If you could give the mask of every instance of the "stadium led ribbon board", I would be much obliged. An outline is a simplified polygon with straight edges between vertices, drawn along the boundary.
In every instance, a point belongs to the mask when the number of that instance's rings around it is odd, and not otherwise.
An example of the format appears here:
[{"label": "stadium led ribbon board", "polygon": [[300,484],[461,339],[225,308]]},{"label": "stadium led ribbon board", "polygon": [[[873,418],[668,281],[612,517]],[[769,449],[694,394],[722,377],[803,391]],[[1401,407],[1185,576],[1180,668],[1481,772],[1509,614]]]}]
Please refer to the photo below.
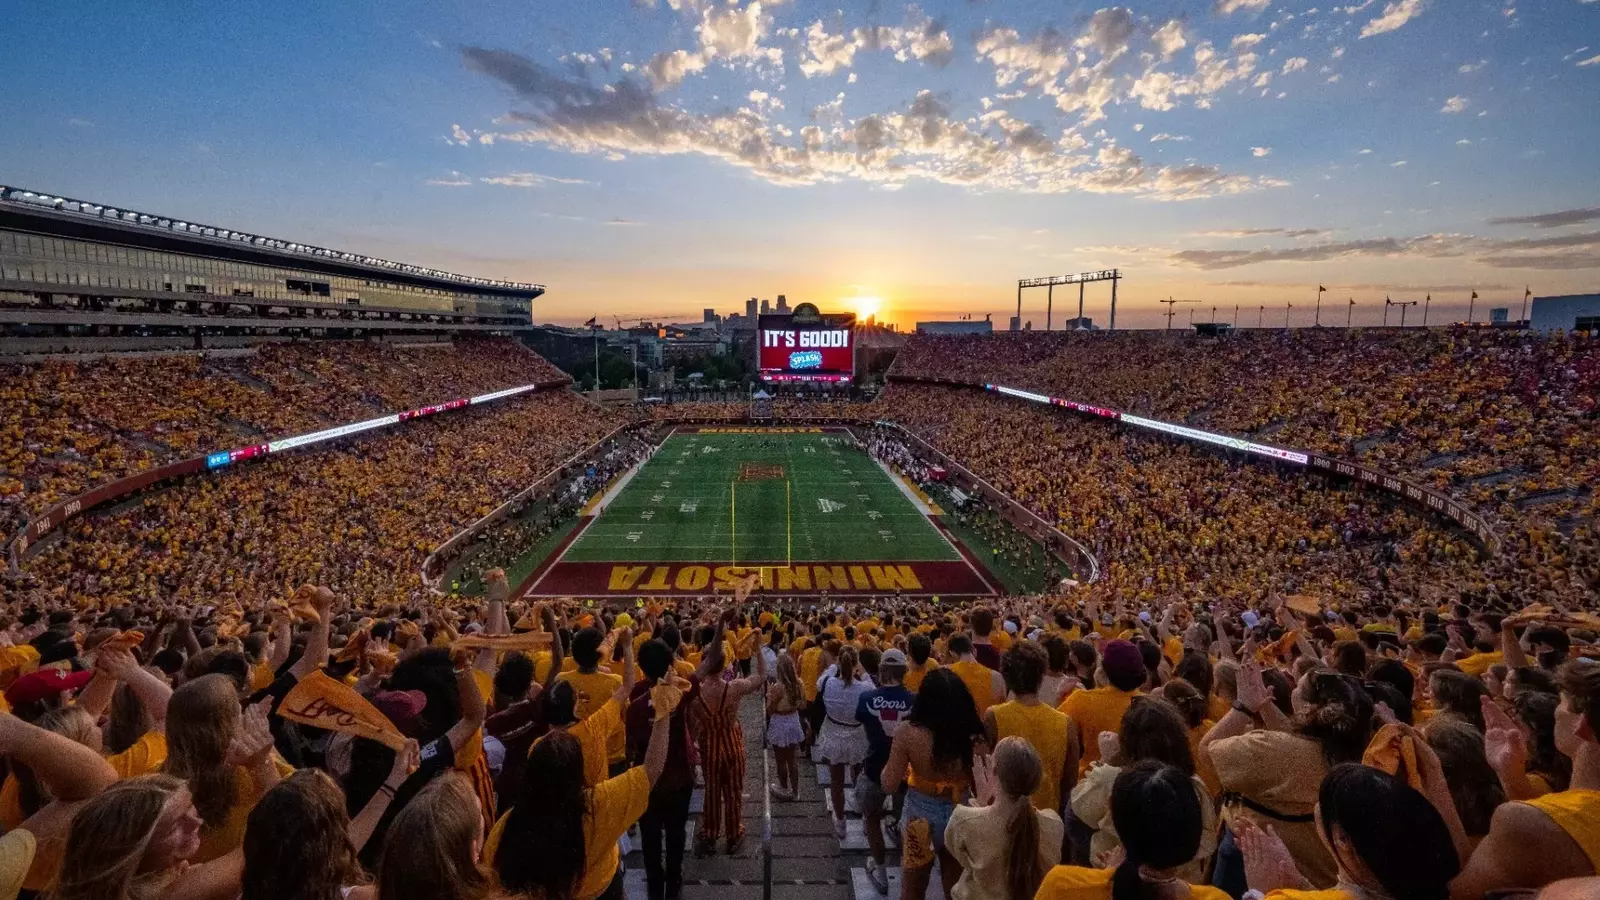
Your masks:
[{"label": "stadium led ribbon board", "polygon": [[1185,438],[1301,465],[1307,465],[1311,458],[1305,453],[1254,442],[1239,438],[1125,413],[1110,409],[994,384],[984,384],[986,390],[1041,404],[1057,406]]},{"label": "stadium led ribbon board", "polygon": [[209,453],[206,457],[206,469],[213,469],[243,460],[272,453],[276,453],[347,436],[450,410],[492,401],[535,390],[537,385],[524,385],[467,398],[462,398],[379,417],[238,449]]}]

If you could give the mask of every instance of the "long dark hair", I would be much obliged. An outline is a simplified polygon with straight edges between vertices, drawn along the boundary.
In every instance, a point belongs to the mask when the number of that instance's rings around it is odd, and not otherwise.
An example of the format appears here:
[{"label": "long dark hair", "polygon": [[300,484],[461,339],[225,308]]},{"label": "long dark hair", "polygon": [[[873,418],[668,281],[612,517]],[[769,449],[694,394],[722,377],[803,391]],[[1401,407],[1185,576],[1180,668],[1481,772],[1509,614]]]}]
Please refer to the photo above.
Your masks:
[{"label": "long dark hair", "polygon": [[1490,695],[1486,686],[1478,679],[1465,673],[1448,669],[1440,669],[1431,674],[1430,685],[1435,708],[1442,712],[1460,717],[1481,733],[1486,730],[1481,707],[1481,699]]},{"label": "long dark hair", "polygon": [[1557,749],[1555,741],[1555,716],[1559,701],[1559,695],[1531,691],[1519,694],[1513,702],[1517,716],[1533,735],[1528,750],[1527,769],[1544,777],[1553,791],[1565,791],[1570,783],[1572,761]]},{"label": "long dark hair", "polygon": [[1336,846],[1335,831],[1341,832],[1362,862],[1390,896],[1428,900],[1444,900],[1449,897],[1449,882],[1461,871],[1460,861],[1444,819],[1423,795],[1384,771],[1349,762],[1334,768],[1323,780],[1318,798],[1324,837],[1330,847]]},{"label": "long dark hair", "polygon": [[584,880],[587,859],[584,823],[589,799],[585,783],[582,745],[577,738],[565,732],[553,731],[533,746],[525,768],[523,793],[511,810],[493,862],[503,888],[515,894],[533,893],[548,900],[570,900]]},{"label": "long dark hair", "polygon": [[1134,697],[1121,720],[1118,753],[1119,765],[1153,760],[1181,770],[1191,777],[1195,774],[1195,765],[1186,726],[1178,709],[1166,700],[1151,696]]},{"label": "long dark hair", "polygon": [[1141,866],[1166,871],[1193,860],[1200,846],[1203,817],[1200,801],[1190,776],[1177,767],[1146,760],[1122,771],[1113,784],[1111,799],[1112,820],[1125,850],[1125,858],[1115,871],[1112,880],[1112,900],[1154,900],[1160,895],[1157,886],[1144,880],[1139,873]]},{"label": "long dark hair", "polygon": [[242,900],[339,900],[342,888],[366,881],[348,834],[350,822],[339,787],[319,769],[301,769],[263,795],[249,814],[243,844]]},{"label": "long dark hair", "polygon": [[974,741],[984,739],[985,731],[974,701],[964,682],[952,671],[942,667],[928,673],[922,683],[906,722],[927,729],[932,736],[934,761],[952,767],[958,766],[970,771]]},{"label": "long dark hair", "polygon": [[1482,837],[1488,833],[1491,819],[1495,809],[1507,800],[1507,795],[1497,775],[1486,759],[1485,737],[1468,723],[1452,716],[1441,716],[1429,723],[1425,733],[1426,739],[1439,758],[1445,779],[1467,835],[1471,837]]}]

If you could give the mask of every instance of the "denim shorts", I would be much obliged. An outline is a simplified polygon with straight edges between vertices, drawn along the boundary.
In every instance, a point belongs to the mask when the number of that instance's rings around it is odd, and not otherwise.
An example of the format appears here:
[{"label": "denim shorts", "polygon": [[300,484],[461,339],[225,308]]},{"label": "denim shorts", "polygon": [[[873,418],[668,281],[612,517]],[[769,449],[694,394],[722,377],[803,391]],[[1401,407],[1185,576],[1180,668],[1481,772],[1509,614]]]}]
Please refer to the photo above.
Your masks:
[{"label": "denim shorts", "polygon": [[945,850],[944,835],[956,803],[951,800],[927,795],[915,789],[909,789],[905,795],[902,832],[903,836],[903,864],[909,868],[920,868],[932,864],[937,853]]}]

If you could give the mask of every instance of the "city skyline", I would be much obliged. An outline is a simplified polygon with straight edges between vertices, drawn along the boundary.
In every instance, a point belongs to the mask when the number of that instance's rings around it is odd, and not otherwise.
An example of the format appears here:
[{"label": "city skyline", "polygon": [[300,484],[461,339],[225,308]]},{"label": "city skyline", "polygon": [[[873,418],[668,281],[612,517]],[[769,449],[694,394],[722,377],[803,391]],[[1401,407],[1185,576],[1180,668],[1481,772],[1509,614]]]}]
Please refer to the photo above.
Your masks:
[{"label": "city skyline", "polygon": [[[908,329],[918,320],[990,315],[1004,329],[1019,279],[1120,267],[1117,327],[1165,327],[1168,296],[1184,300],[1172,322],[1217,320],[1310,326],[1321,285],[1322,324],[1380,324],[1385,301],[1430,301],[1430,324],[1520,306],[1523,296],[1591,292],[1600,284],[1600,176],[1590,149],[1600,140],[1600,1],[1353,0],[1331,7],[1307,0],[1089,3],[1020,0],[875,2],[845,9],[799,0],[599,0],[590,4],[354,4],[312,13],[186,5],[153,10],[29,8],[0,99],[0,182],[486,277],[546,283],[535,320],[577,325],[591,317],[695,321],[704,307],[737,312],[749,296],[865,313]],[[1106,325],[1109,288],[1090,285],[1084,314]],[[1022,318],[1044,327],[1044,291],[1029,291]],[[1056,291],[1055,324],[1077,314],[1075,291]]]}]

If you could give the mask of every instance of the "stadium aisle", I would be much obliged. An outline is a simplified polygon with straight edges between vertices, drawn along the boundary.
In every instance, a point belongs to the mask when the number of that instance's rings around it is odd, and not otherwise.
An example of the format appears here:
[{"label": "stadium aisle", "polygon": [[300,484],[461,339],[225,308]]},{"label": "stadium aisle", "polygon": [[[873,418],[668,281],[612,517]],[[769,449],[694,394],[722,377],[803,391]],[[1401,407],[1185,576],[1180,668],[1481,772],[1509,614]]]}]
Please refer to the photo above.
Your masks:
[{"label": "stadium aisle", "polygon": [[[788,803],[772,802],[774,899],[786,900],[869,900],[879,897],[865,881],[865,845],[857,818],[844,845],[863,849],[843,852],[832,828],[822,788],[817,783],[815,768],[803,761],[801,766],[802,798]],[[747,759],[744,792],[744,818],[748,835],[737,857],[721,853],[701,859],[693,856],[693,836],[698,824],[702,793],[698,788],[691,809],[689,851],[684,863],[685,882],[681,900],[759,900],[762,895],[762,729],[763,707],[760,697],[746,698],[739,714],[745,733]],[[625,857],[627,900],[646,900],[643,860],[636,847]],[[866,897],[852,891],[852,867],[869,893]]]}]

